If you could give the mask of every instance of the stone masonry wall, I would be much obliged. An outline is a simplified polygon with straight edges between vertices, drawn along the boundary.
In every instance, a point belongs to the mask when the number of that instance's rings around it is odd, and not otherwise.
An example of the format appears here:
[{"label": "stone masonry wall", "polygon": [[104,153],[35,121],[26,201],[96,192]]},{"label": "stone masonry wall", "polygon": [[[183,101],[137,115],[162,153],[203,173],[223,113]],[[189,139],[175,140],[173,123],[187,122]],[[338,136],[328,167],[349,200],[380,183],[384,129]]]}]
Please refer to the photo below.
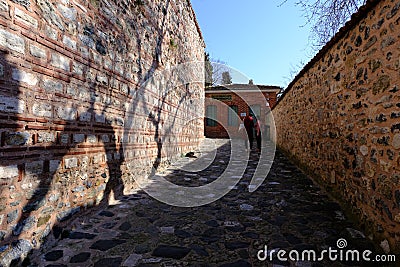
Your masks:
[{"label": "stone masonry wall", "polygon": [[386,0],[382,1],[369,1],[352,19],[317,55],[300,73],[289,86],[273,112],[277,130],[277,145],[291,155],[309,173],[315,175],[322,184],[329,188],[344,200],[382,247],[387,251],[389,243],[392,250],[400,251],[400,38],[400,1]]},{"label": "stone masonry wall", "polygon": [[[204,93],[202,83],[198,81],[204,75],[203,68],[189,74],[200,78],[196,82],[171,85],[177,78],[166,70],[178,64],[195,61],[204,62],[204,42],[189,1],[169,0],[165,1],[157,0],[64,0],[60,1],[40,0],[0,0],[0,245],[18,239],[23,248],[37,245],[49,232],[54,224],[66,220],[80,210],[106,201],[111,193],[131,192],[136,186],[133,179],[145,177],[151,170],[169,163],[175,157],[194,149],[203,137],[203,117],[188,122],[188,115],[204,113]],[[148,79],[158,75],[164,77],[153,81]],[[1,251],[9,249],[6,245]]]}]

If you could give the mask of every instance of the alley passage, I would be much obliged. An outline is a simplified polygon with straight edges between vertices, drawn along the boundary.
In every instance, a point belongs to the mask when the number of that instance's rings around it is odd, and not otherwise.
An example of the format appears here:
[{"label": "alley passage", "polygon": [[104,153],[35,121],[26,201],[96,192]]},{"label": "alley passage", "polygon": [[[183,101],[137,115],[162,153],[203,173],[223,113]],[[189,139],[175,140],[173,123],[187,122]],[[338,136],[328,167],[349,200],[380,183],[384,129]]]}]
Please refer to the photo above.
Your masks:
[{"label": "alley passage", "polygon": [[[65,228],[56,227],[53,232],[58,239],[54,242],[54,234],[41,248],[30,255],[30,261],[33,266],[198,266],[272,266],[271,262],[257,260],[257,253],[267,245],[268,250],[277,249],[302,251],[312,249],[318,253],[329,247],[337,249],[337,239],[344,238],[347,243],[346,249],[371,250],[375,255],[380,253],[369,241],[345,216],[339,205],[333,201],[317,186],[298,169],[281,153],[277,150],[274,163],[267,178],[259,189],[252,193],[248,193],[248,185],[256,168],[258,156],[256,152],[251,152],[249,163],[243,178],[233,190],[221,199],[208,205],[194,208],[183,208],[166,205],[141,192],[124,197],[120,203],[81,217],[76,219]],[[213,140],[222,146],[217,149],[217,156],[212,165],[198,173],[187,173],[172,165],[168,179],[178,184],[187,184],[198,181],[213,181],[226,166],[230,156],[230,143],[226,140]],[[275,258],[274,265],[297,266],[366,266],[365,262],[331,262],[326,256],[324,261],[316,264],[309,262],[280,262]]]}]

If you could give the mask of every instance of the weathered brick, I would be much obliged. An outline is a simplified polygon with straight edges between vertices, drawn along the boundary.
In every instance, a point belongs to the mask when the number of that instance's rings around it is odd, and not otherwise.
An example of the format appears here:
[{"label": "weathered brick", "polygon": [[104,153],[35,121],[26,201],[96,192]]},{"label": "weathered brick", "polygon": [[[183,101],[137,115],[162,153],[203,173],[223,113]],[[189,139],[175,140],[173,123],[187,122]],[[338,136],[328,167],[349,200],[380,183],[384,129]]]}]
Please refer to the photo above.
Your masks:
[{"label": "weathered brick", "polygon": [[14,34],[2,29],[0,29],[0,46],[2,46],[10,50],[12,50],[20,53],[25,54],[25,42],[24,38],[17,36],[19,35]]},{"label": "weathered brick", "polygon": [[38,83],[38,79],[37,75],[18,69],[14,68],[12,71],[12,76],[13,80],[20,82],[26,83],[29,85],[34,86]]}]

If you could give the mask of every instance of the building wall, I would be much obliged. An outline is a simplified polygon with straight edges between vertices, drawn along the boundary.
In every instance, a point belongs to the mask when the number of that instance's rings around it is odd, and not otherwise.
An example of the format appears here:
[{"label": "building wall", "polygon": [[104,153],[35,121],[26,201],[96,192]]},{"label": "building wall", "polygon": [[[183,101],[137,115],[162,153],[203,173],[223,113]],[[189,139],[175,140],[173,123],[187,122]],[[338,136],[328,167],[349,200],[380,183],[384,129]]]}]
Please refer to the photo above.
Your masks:
[{"label": "building wall", "polygon": [[[249,108],[248,104],[255,105],[259,105],[262,110],[260,118],[261,122],[265,122],[265,111],[266,99],[268,99],[268,102],[271,108],[276,104],[276,93],[263,92],[264,99],[260,99],[260,93],[245,93],[246,97],[246,101],[238,95],[233,93],[206,93],[206,106],[212,104],[207,102],[207,99],[220,96],[225,96],[229,95],[233,97],[230,101],[224,100],[221,101],[228,106],[235,105],[238,107],[238,115],[243,122],[244,116],[240,116],[243,113],[249,114]],[[227,130],[232,133],[232,137],[239,137],[240,135],[238,132],[240,122],[238,118],[237,125],[231,126],[228,125],[228,107],[217,107],[217,118],[220,123],[215,126],[207,126],[205,120],[205,136],[211,138],[228,138],[229,136]],[[222,122],[225,126],[221,125]]]},{"label": "building wall", "polygon": [[[49,232],[54,223],[64,221],[80,210],[101,203],[114,191],[128,193],[137,187],[134,180],[150,173],[152,167],[158,167],[169,163],[171,159],[195,148],[203,136],[203,117],[188,122],[189,115],[204,114],[204,88],[200,81],[204,73],[201,67],[196,72],[196,82],[186,85],[190,79],[179,86],[170,86],[166,83],[174,81],[170,72],[164,70],[183,63],[204,60],[204,43],[189,1],[168,0],[140,1],[75,0],[51,1],[43,0],[27,1],[0,1],[0,241],[4,244],[16,239],[26,239],[33,244],[41,241]],[[162,78],[151,82],[148,78],[158,76]]]},{"label": "building wall", "polygon": [[307,171],[344,201],[358,217],[369,233],[373,234],[378,243],[388,241],[393,250],[400,251],[400,74],[399,47],[400,26],[400,1],[381,0],[383,1],[370,1],[318,54],[300,73],[290,85],[273,111],[277,132],[277,145],[288,153]]}]

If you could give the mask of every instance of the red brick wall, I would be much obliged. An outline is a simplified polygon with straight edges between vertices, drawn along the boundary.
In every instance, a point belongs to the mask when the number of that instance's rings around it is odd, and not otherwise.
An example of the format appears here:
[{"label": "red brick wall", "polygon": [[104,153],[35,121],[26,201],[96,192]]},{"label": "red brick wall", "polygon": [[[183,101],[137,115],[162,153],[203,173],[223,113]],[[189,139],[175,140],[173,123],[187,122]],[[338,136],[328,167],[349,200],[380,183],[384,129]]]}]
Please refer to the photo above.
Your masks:
[{"label": "red brick wall", "polygon": [[[206,106],[208,105],[207,98],[213,98],[213,95],[232,95],[232,101],[221,101],[228,106],[234,105],[238,106],[238,115],[243,122],[244,117],[239,115],[243,113],[249,114],[249,105],[260,105],[261,110],[261,114],[260,118],[261,122],[265,122],[266,99],[270,99],[268,101],[271,109],[276,103],[276,93],[272,93],[262,92],[264,98],[260,98],[260,92],[256,93],[250,92],[245,93],[245,98],[233,93],[206,93]],[[238,120],[237,126],[228,126],[228,111],[227,107],[217,107],[217,119],[220,123],[215,126],[209,126],[205,125],[205,136],[212,138],[228,138],[229,136],[227,130],[231,133],[233,137],[239,137],[238,129],[240,121]],[[225,126],[225,127],[221,124],[222,122]]]},{"label": "red brick wall", "polygon": [[[26,238],[32,243],[38,242],[48,233],[54,223],[63,221],[79,210],[105,201],[111,191],[124,190],[126,194],[136,188],[134,179],[149,174],[152,166],[163,166],[176,157],[194,148],[203,136],[203,118],[188,122],[188,115],[202,113],[204,109],[202,84],[198,83],[171,88],[167,86],[168,79],[155,83],[147,82],[148,78],[163,73],[164,69],[187,62],[204,60],[204,45],[192,9],[187,1],[127,1],[43,1],[20,1],[20,5],[10,1],[0,1],[0,241],[6,243],[14,239]],[[195,100],[193,104],[187,104],[188,99]]]}]

